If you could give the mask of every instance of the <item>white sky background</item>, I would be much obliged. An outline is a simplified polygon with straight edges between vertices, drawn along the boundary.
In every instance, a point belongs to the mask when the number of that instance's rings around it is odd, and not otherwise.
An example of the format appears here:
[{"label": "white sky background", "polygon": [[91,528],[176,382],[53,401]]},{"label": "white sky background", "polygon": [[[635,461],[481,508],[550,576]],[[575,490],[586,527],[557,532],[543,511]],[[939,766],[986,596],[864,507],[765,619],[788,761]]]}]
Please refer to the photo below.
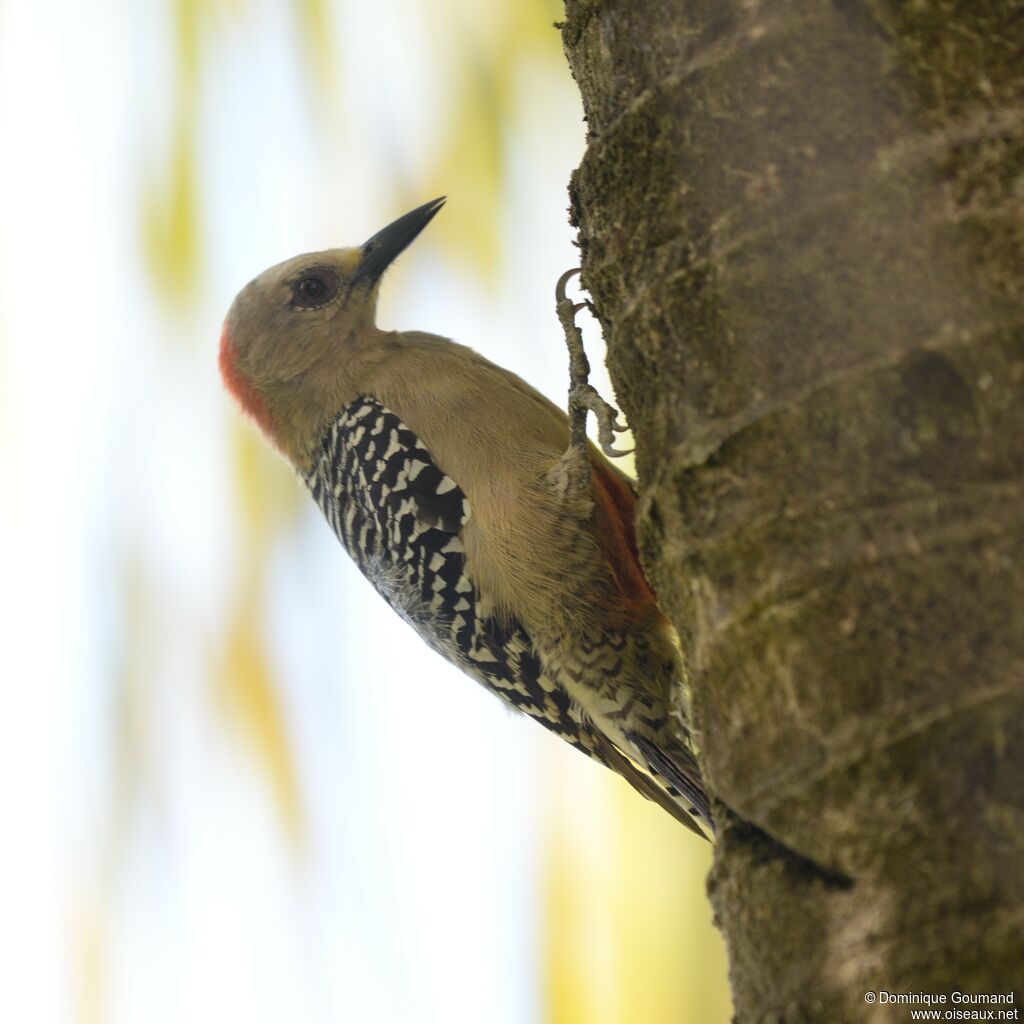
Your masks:
[{"label": "white sky background", "polygon": [[[391,205],[398,185],[417,181],[444,113],[445,95],[421,49],[433,39],[414,3],[342,1],[334,10],[341,126],[325,144],[283,0],[258,0],[224,32],[203,87],[200,190],[205,279],[196,311],[175,315],[157,300],[139,252],[138,193],[144,170],[159,160],[171,101],[168,28],[157,5],[62,0],[46,5],[14,1],[0,5],[0,545],[3,636],[0,795],[7,824],[0,854],[0,1020],[75,1021],[92,998],[103,1020],[126,1024],[189,1021],[521,1022],[537,1017],[537,843],[543,808],[538,753],[550,740],[431,654],[360,578],[310,501],[299,533],[281,538],[272,563],[271,641],[301,783],[308,833],[301,851],[289,844],[249,753],[212,713],[204,671],[218,640],[237,555],[228,437],[233,416],[215,371],[219,324],[235,291],[264,267],[300,251],[358,243],[404,210]],[[507,151],[502,287],[495,294],[444,264],[428,228],[385,284],[379,322],[451,335],[516,370],[558,401],[564,401],[566,358],[552,303],[555,279],[576,262],[564,188],[584,144],[579,102],[567,70],[523,67],[518,88],[529,113]],[[114,779],[113,682],[128,616],[120,573],[129,554],[158,582],[141,619],[150,633],[142,779]],[[83,995],[79,962],[83,936],[95,940],[99,992]],[[127,817],[119,818],[112,798],[119,785],[138,786]],[[437,219],[463,216],[457,193]],[[282,462],[280,488],[300,486]],[[603,362],[590,331],[592,363]]]}]

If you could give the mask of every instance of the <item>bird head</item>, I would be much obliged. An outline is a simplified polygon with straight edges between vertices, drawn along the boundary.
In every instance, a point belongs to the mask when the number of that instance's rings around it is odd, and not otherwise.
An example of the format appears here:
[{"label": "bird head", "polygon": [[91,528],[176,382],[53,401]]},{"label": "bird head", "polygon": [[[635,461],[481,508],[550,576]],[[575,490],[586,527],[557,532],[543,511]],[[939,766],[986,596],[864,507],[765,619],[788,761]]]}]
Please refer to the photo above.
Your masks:
[{"label": "bird head", "polygon": [[380,279],[389,265],[412,242],[443,205],[443,197],[416,208],[379,231],[358,248],[333,249],[296,256],[266,270],[244,287],[235,299],[225,320],[220,346],[220,369],[225,385],[274,445],[297,464],[306,454],[324,426],[324,418],[341,406],[332,404],[358,360],[364,357],[376,334],[375,311]]}]

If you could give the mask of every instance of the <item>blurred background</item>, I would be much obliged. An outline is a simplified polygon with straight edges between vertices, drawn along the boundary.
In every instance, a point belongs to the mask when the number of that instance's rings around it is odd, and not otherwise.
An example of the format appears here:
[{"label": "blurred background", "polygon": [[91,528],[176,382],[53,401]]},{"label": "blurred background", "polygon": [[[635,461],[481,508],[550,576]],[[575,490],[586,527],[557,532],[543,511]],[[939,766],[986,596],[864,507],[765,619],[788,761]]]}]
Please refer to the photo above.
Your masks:
[{"label": "blurred background", "polygon": [[[0,738],[0,1020],[43,1022],[596,1022],[725,1022],[729,1016],[724,954],[703,891],[710,850],[615,777],[504,707],[429,651],[362,580],[294,477],[223,395],[215,364],[220,322],[236,290],[265,267],[297,252],[358,243],[405,210],[442,193],[450,202],[386,279],[378,322],[450,335],[519,372],[561,404],[567,382],[566,355],[552,305],[556,277],[578,261],[566,215],[568,177],[585,145],[580,103],[554,27],[561,6],[549,0],[333,0],[0,1],[0,597],[3,627]],[[592,361],[603,361],[597,330],[586,325]]]}]

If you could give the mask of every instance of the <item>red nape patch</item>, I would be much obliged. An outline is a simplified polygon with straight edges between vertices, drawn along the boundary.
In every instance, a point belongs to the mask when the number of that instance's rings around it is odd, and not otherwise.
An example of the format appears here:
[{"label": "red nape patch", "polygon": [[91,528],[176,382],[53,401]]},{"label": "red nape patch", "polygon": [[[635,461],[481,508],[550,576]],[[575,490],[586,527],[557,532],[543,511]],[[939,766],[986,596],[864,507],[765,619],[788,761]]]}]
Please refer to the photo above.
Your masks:
[{"label": "red nape patch", "polygon": [[597,459],[591,459],[593,490],[597,516],[597,539],[609,563],[623,598],[640,612],[646,612],[656,600],[640,565],[636,542],[634,522],[636,498],[629,486],[612,470]]},{"label": "red nape patch", "polygon": [[222,378],[226,388],[236,399],[245,413],[273,440],[273,435],[270,418],[269,410],[264,399],[255,389],[249,380],[243,376],[236,363],[236,351],[229,337],[226,324],[221,335],[219,355],[219,366]]}]

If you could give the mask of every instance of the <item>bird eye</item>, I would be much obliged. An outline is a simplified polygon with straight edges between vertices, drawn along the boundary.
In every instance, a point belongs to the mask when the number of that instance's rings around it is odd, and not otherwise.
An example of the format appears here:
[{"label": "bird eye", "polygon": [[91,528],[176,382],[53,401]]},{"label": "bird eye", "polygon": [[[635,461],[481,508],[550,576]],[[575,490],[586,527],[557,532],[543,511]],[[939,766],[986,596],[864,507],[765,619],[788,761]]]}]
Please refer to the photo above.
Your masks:
[{"label": "bird eye", "polygon": [[339,291],[340,281],[337,274],[329,267],[315,267],[304,272],[293,284],[293,305],[308,309],[317,308],[331,302]]}]

